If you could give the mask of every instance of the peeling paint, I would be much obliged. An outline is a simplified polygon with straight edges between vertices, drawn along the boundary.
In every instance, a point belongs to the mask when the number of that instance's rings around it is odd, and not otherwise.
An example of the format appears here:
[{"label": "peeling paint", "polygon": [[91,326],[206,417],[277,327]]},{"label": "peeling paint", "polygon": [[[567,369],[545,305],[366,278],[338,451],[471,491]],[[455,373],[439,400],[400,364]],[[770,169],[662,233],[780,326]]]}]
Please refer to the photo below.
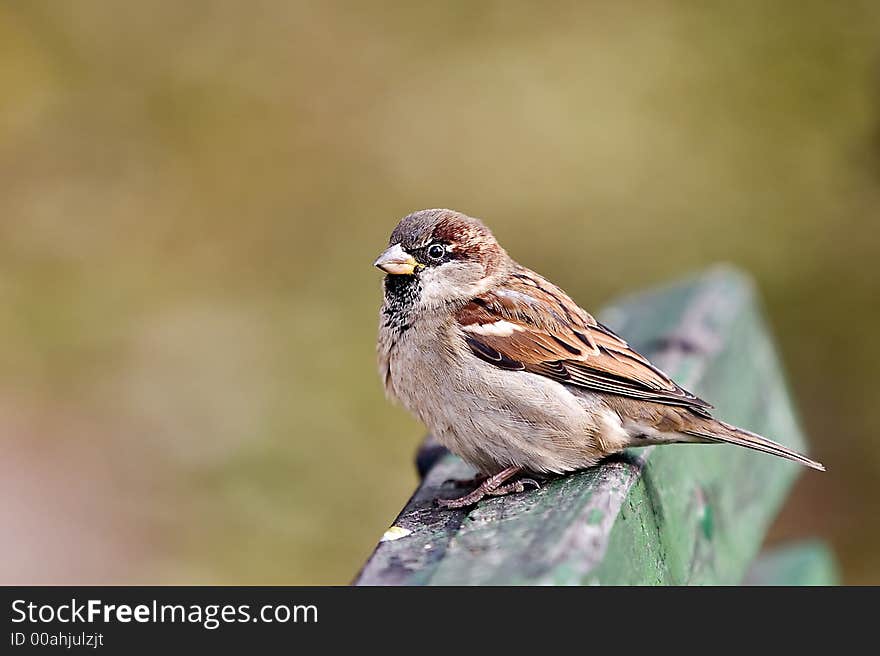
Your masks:
[{"label": "peeling paint", "polygon": [[393,526],[386,530],[379,542],[385,542],[394,541],[410,535],[412,531],[399,526]]}]

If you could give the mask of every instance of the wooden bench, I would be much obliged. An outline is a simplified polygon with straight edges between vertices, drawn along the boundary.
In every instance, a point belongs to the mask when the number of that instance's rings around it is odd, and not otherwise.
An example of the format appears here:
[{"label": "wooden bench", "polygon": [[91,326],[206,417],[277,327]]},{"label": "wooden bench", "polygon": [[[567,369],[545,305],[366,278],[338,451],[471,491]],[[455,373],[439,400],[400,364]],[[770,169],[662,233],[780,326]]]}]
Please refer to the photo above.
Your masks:
[{"label": "wooden bench", "polygon": [[[786,460],[727,445],[679,445],[633,449],[594,468],[550,481],[538,490],[483,501],[471,509],[449,510],[434,506],[434,497],[455,495],[448,480],[472,477],[473,469],[428,439],[417,457],[423,478],[418,489],[386,533],[356,579],[356,585],[675,584],[829,584],[837,580],[833,560],[822,544],[813,542],[776,550],[755,560],[766,533],[797,475],[821,476]],[[751,281],[740,272],[722,266],[690,280],[619,300],[598,316],[685,387],[714,403],[719,417],[799,449],[806,449],[774,347],[760,312]]]}]

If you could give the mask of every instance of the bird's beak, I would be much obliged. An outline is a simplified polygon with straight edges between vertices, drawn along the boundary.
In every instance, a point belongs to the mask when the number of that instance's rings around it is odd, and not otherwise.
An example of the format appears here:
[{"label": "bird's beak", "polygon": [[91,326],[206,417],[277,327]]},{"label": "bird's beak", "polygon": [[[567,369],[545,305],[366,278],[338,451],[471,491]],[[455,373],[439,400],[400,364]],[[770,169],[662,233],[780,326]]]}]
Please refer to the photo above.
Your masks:
[{"label": "bird's beak", "polygon": [[396,244],[382,253],[374,263],[375,266],[389,274],[400,275],[412,275],[418,265],[415,259],[409,254],[405,252],[399,244]]}]

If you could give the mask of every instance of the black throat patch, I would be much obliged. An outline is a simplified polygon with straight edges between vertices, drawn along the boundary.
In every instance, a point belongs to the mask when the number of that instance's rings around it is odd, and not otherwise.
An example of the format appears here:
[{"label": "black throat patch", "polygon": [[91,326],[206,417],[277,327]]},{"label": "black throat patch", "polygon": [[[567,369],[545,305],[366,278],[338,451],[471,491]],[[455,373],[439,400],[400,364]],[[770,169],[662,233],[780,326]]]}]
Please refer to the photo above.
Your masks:
[{"label": "black throat patch", "polygon": [[418,275],[387,275],[384,284],[385,305],[382,311],[384,326],[393,330],[399,334],[404,332],[410,327],[412,319],[412,313],[421,293],[421,286]]}]

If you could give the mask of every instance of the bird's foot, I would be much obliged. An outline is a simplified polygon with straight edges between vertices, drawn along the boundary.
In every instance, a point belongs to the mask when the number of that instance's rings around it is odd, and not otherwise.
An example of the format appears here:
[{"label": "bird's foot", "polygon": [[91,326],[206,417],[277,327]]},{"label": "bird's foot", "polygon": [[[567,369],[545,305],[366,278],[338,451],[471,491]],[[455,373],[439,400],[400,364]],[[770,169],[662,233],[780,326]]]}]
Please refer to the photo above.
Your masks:
[{"label": "bird's foot", "polygon": [[486,492],[480,486],[470,493],[454,499],[436,499],[437,505],[444,508],[456,509],[473,505],[486,496]]},{"label": "bird's foot", "polygon": [[486,496],[499,496],[524,491],[527,485],[532,485],[536,488],[540,487],[536,480],[528,478],[506,483],[510,479],[523,472],[523,467],[510,467],[494,475],[484,479],[476,489],[469,493],[460,497],[452,499],[438,499],[437,504],[442,507],[449,508],[461,508],[475,504]]},{"label": "bird's foot", "polygon": [[513,493],[519,493],[525,491],[529,485],[538,490],[541,486],[539,482],[531,478],[522,478],[498,487],[496,489],[486,493],[486,496],[502,496]]}]

